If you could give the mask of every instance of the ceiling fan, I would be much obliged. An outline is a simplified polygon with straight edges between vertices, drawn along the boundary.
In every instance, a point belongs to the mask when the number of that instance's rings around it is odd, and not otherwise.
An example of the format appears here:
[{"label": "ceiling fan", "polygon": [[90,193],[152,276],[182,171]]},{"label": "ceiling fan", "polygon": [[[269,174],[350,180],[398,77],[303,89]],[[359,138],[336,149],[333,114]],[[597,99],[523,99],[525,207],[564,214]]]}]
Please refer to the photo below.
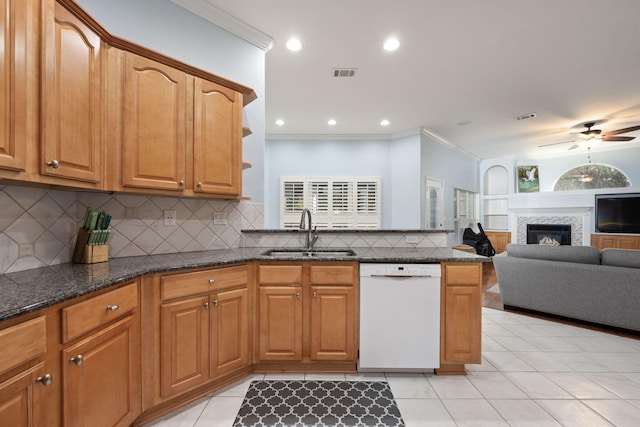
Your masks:
[{"label": "ceiling fan", "polygon": [[600,129],[591,129],[597,123],[593,122],[588,122],[583,124],[587,129],[580,132],[576,132],[577,139],[561,142],[546,144],[537,147],[543,147],[568,143],[571,142],[577,142],[568,149],[571,150],[581,147],[590,148],[598,144],[603,141],[630,141],[636,138],[635,137],[625,136],[615,136],[620,134],[632,132],[640,130],[640,125],[620,129],[607,132],[603,134]]}]

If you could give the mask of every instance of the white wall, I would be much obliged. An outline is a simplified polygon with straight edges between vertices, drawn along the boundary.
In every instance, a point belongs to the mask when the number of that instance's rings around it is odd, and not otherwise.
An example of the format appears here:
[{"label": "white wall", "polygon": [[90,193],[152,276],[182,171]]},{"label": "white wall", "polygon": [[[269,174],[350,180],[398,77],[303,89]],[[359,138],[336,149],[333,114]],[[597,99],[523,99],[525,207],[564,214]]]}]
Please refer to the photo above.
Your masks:
[{"label": "white wall", "polygon": [[387,194],[387,200],[390,204],[391,218],[390,229],[419,229],[424,228],[424,213],[422,199],[424,199],[424,193],[421,189],[422,175],[420,170],[421,166],[421,157],[420,134],[407,136],[391,141],[389,161],[391,173],[391,194]]},{"label": "white wall", "polygon": [[423,229],[425,225],[425,177],[442,180],[445,184],[445,215],[448,219],[444,228],[453,229],[453,187],[478,192],[478,161],[474,158],[434,140],[427,140],[417,132],[389,140],[331,141],[321,140],[312,141],[298,140],[267,140],[265,154],[266,171],[265,178],[265,228],[279,228],[279,184],[281,176],[316,176],[347,175],[380,176],[382,180],[382,229]]},{"label": "white wall", "polygon": [[188,64],[252,88],[259,97],[245,108],[245,113],[253,135],[243,138],[243,160],[252,164],[253,168],[243,171],[243,195],[249,197],[255,202],[263,202],[263,194],[265,115],[265,51],[245,41],[184,9],[168,0],[77,0],[77,2],[107,30],[112,34],[177,59]]},{"label": "white wall", "polygon": [[279,185],[281,176],[380,176],[382,183],[382,228],[387,229],[391,227],[391,219],[390,203],[387,198],[391,192],[391,176],[389,164],[390,148],[387,140],[349,141],[299,140],[267,140],[265,152],[265,210],[264,214],[265,228],[275,229],[279,228],[279,206],[280,200]]},{"label": "white wall", "polygon": [[[423,134],[421,138],[422,151],[421,156],[422,171],[421,188],[422,199],[425,200],[425,181],[427,177],[444,182],[445,218],[444,229],[453,229],[453,208],[454,188],[458,188],[473,192],[480,193],[479,178],[479,160],[474,157],[454,148],[447,146],[427,135]],[[426,208],[423,203],[422,213]],[[424,226],[424,214],[422,220]]]}]

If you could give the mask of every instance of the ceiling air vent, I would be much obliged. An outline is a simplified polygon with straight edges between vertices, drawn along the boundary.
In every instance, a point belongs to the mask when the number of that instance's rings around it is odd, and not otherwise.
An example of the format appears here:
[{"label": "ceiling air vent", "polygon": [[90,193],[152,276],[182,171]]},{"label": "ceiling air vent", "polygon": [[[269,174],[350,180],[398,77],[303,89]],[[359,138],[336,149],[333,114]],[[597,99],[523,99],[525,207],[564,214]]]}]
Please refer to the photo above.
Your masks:
[{"label": "ceiling air vent", "polygon": [[515,120],[518,121],[534,118],[538,115],[534,112],[535,113],[530,113],[514,117]]},{"label": "ceiling air vent", "polygon": [[334,68],[333,71],[333,76],[336,77],[351,77],[355,76],[356,68]]}]

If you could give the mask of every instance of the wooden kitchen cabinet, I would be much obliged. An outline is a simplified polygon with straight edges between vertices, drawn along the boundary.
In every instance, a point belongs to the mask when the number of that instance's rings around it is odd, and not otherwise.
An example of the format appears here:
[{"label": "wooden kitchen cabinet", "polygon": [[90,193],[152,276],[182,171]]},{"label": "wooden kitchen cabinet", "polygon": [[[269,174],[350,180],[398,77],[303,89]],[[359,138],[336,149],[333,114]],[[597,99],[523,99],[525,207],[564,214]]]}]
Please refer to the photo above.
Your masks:
[{"label": "wooden kitchen cabinet", "polygon": [[42,38],[43,42],[41,132],[41,154],[39,163],[41,175],[58,178],[61,185],[79,186],[100,189],[103,171],[102,119],[103,115],[102,76],[102,41],[99,35],[82,21],[60,4],[51,0],[43,2],[45,8]]},{"label": "wooden kitchen cabinet", "polygon": [[235,196],[240,196],[242,191],[242,98],[239,92],[215,83],[196,78],[194,96],[193,143],[193,192],[198,193],[205,193]]},{"label": "wooden kitchen cabinet", "polygon": [[192,78],[184,72],[130,52],[124,52],[124,77],[123,94],[124,100],[122,124],[123,137],[122,162],[122,184],[125,188],[158,189],[182,193],[186,185],[186,172],[185,168],[187,129],[187,99],[191,96],[188,92],[192,86]]},{"label": "wooden kitchen cabinet", "polygon": [[13,0],[0,0],[0,40],[3,45],[0,54],[0,169],[10,171],[1,177],[19,177],[19,172],[25,172],[27,165],[27,141],[34,135],[29,135],[28,131],[33,129],[33,121],[29,119],[29,105],[36,102],[37,93],[33,92],[36,86],[33,80],[34,76],[35,62],[37,57],[34,48],[36,42],[33,21],[36,15],[36,0],[17,1]]},{"label": "wooden kitchen cabinet", "polygon": [[482,263],[442,263],[441,294],[441,331],[440,368],[435,371],[439,374],[465,374],[464,364],[468,363],[475,364],[481,363],[481,320],[482,298]]},{"label": "wooden kitchen cabinet", "polygon": [[257,275],[258,291],[258,324],[256,342],[256,369],[265,371],[283,369],[295,370],[322,369],[351,371],[355,369],[357,358],[357,298],[358,280],[356,263],[303,263],[265,263],[258,265]]},{"label": "wooden kitchen cabinet", "polygon": [[258,338],[259,336],[258,349],[259,353],[258,359],[264,361],[302,361],[302,331],[303,327],[302,314],[302,286],[260,286],[258,293],[259,321]]},{"label": "wooden kitchen cabinet", "polygon": [[45,425],[47,420],[44,400],[52,391],[53,387],[49,387],[53,380],[51,374],[46,371],[43,357],[46,351],[46,323],[44,315],[7,328],[0,330],[0,338],[3,348],[0,354],[0,421],[2,425],[22,427]]},{"label": "wooden kitchen cabinet", "polygon": [[502,252],[506,251],[506,245],[511,243],[511,232],[499,231],[486,231],[485,233],[490,241],[496,252],[496,254],[502,253]]},{"label": "wooden kitchen cabinet", "polygon": [[160,381],[160,398],[164,399],[172,397],[222,376],[250,366],[250,352],[249,273],[246,264],[241,266],[225,267],[161,276],[160,281],[160,350],[159,359]]},{"label": "wooden kitchen cabinet", "polygon": [[621,235],[602,233],[604,234],[591,234],[591,246],[595,247],[600,251],[606,248],[631,249],[640,249],[640,236],[636,235]]},{"label": "wooden kitchen cabinet", "polygon": [[[141,412],[141,393],[140,330],[138,308],[138,282],[134,281],[118,289],[67,307],[62,310],[62,337],[69,337],[62,351],[62,368],[63,418],[65,426],[129,426]],[[75,336],[74,331],[81,331],[87,329],[79,338],[69,338]],[[137,303],[133,306],[129,303],[132,299]]]}]

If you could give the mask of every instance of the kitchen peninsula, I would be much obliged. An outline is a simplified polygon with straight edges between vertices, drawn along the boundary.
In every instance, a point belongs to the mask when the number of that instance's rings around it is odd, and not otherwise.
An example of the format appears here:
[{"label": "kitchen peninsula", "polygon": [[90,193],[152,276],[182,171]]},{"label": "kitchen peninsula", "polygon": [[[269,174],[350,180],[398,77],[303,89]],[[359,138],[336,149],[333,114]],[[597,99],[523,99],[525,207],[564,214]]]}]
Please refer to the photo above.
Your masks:
[{"label": "kitchen peninsula", "polygon": [[[146,422],[257,370],[356,371],[357,353],[314,350],[314,345],[345,325],[336,325],[336,316],[315,305],[310,290],[322,297],[328,295],[332,300],[350,295],[345,321],[353,329],[346,332],[355,336],[357,321],[358,263],[442,263],[441,368],[438,373],[464,374],[464,363],[480,363],[481,266],[488,258],[444,247],[428,248],[351,248],[356,255],[310,259],[296,256],[275,258],[263,255],[265,248],[232,249],[112,259],[108,262],[88,265],[64,264],[0,276],[0,338],[10,343],[0,357],[0,399],[22,393],[36,400],[31,403],[34,414],[45,413],[60,423],[86,419],[92,411],[136,425]],[[291,299],[282,293],[273,300],[301,308],[302,329],[311,335],[301,338],[302,354],[282,360],[262,348],[273,349],[278,337],[269,348],[264,345],[264,301],[262,291],[274,289],[278,292],[292,290]],[[98,392],[105,399],[97,406],[88,396]],[[107,385],[101,379],[105,374],[112,378]],[[463,330],[470,320],[474,323],[472,329]],[[16,380],[24,385],[16,390]],[[465,319],[455,319],[463,312]]]}]

